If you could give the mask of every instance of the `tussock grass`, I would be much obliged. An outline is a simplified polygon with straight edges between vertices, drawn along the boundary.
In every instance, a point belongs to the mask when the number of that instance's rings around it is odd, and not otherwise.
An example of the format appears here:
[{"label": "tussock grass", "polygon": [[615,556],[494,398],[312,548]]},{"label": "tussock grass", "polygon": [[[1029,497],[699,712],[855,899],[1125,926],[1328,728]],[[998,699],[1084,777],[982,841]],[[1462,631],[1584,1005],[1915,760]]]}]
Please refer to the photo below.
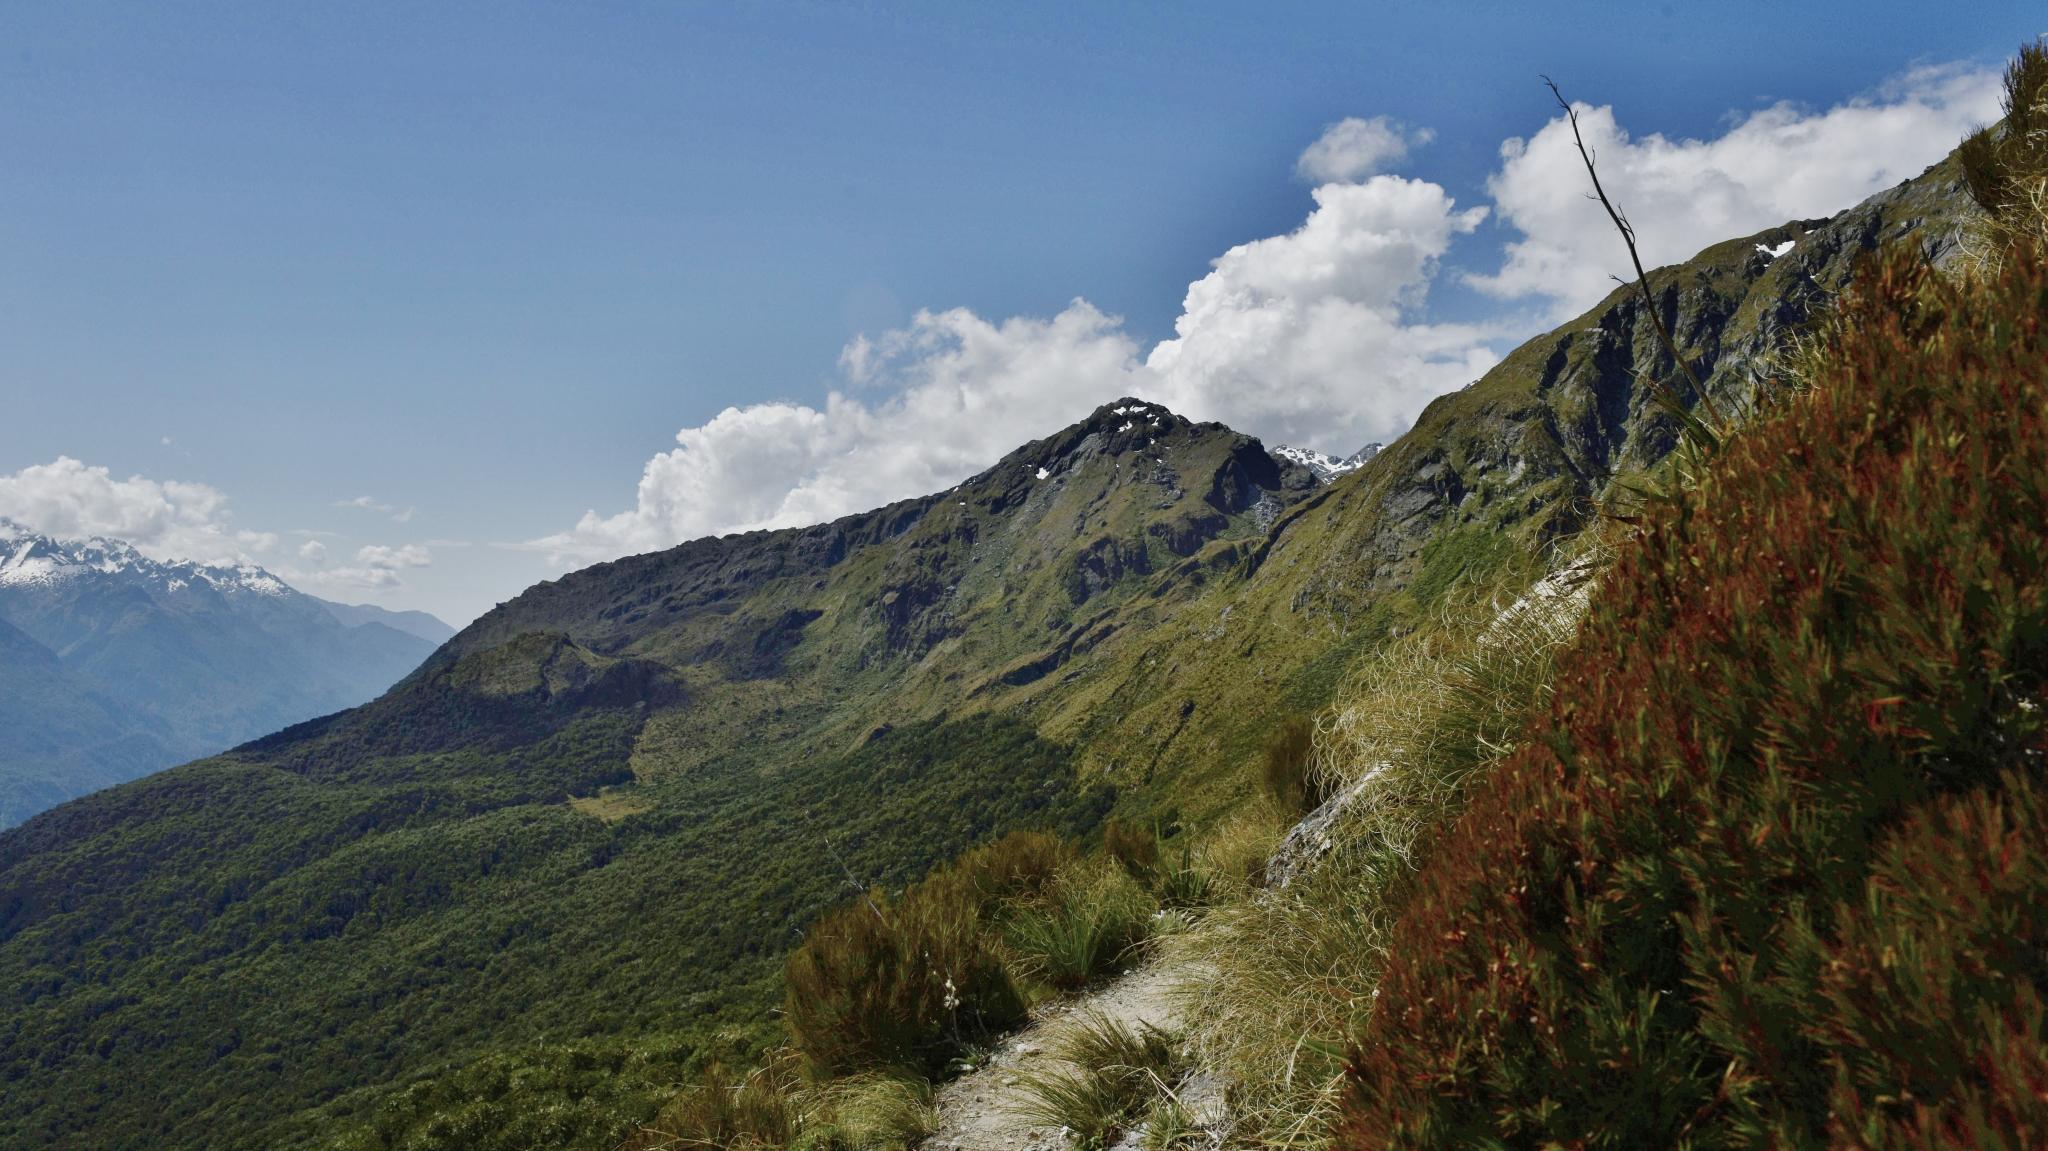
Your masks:
[{"label": "tussock grass", "polygon": [[1022,1076],[1027,1103],[1023,1115],[1042,1124],[1071,1130],[1080,1149],[1102,1148],[1117,1134],[1139,1121],[1157,1102],[1172,1103],[1172,1089],[1182,1079],[1186,1064],[1179,1052],[1181,1036],[1141,1023],[1133,1027],[1094,1010],[1086,1010],[1067,1020],[1052,1042],[1052,1055],[1065,1066]]},{"label": "tussock grass", "polygon": [[2004,267],[2008,254],[2021,248],[2048,249],[2048,49],[2037,43],[2022,46],[2005,75],[2002,122],[1971,134],[1958,149],[1967,187],[1983,214],[1964,234],[1964,267],[1981,278],[1996,276]]},{"label": "tussock grass", "polygon": [[[1344,1045],[1371,1008],[1396,909],[1431,834],[1458,810],[1471,781],[1508,751],[1528,716],[1547,701],[1557,653],[1573,634],[1584,609],[1587,582],[1607,558],[1605,547],[1588,540],[1544,569],[1530,562],[1511,568],[1486,585],[1455,590],[1432,627],[1404,636],[1369,656],[1352,672],[1334,704],[1317,718],[1305,787],[1314,794],[1349,796],[1333,826],[1334,852],[1282,890],[1260,891],[1222,904],[1183,942],[1191,959],[1213,972],[1195,989],[1193,1039],[1204,1063],[1234,1083],[1240,1135],[1255,1142],[1289,1146],[1325,1140],[1340,1097]],[[1246,850],[1242,827],[1210,850]],[[1273,841],[1270,831],[1257,858],[1262,865]]]},{"label": "tussock grass", "polygon": [[931,1083],[918,1075],[902,1072],[866,1073],[808,1085],[800,1076],[801,1056],[787,1050],[747,1076],[736,1078],[719,1066],[708,1068],[701,1082],[683,1089],[655,1118],[619,1147],[621,1151],[888,1151],[910,1151],[938,1129],[938,1117]]},{"label": "tussock grass", "polygon": [[737,1080],[721,1066],[708,1067],[700,1084],[687,1089],[661,1110],[655,1119],[622,1146],[622,1151],[683,1151],[707,1148],[731,1151],[788,1147],[804,1126],[807,1118],[800,1095],[786,1065],[771,1064]]},{"label": "tussock grass", "polygon": [[1054,883],[1037,898],[1016,902],[1002,930],[1022,974],[1060,989],[1069,991],[1118,968],[1148,936],[1150,921],[1159,904],[1133,875],[1114,861],[1101,859],[1076,864],[1059,873]]},{"label": "tussock grass", "polygon": [[940,1125],[932,1083],[918,1076],[881,1074],[860,1076],[832,1083],[820,1092],[819,1120],[800,1136],[795,1147],[800,1151],[910,1151],[932,1135]]},{"label": "tussock grass", "polygon": [[1055,835],[1021,832],[967,854],[907,890],[898,906],[872,892],[818,920],[786,965],[785,1012],[793,1042],[819,1076],[847,1075],[878,1068],[908,1068],[935,1075],[969,1043],[1024,1021],[1027,997],[999,931],[1004,918],[1038,914],[1012,910],[1049,905],[1067,913],[1064,917],[1047,912],[1057,955],[1129,946],[1120,924],[1100,922],[1092,889],[1069,896],[1079,856]]}]

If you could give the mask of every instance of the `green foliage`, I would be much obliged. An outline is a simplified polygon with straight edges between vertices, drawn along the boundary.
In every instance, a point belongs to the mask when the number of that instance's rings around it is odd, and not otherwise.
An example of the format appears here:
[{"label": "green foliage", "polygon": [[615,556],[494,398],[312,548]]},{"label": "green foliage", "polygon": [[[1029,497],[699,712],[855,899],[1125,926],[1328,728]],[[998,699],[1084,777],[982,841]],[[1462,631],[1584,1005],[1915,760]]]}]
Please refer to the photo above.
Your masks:
[{"label": "green foliage", "polygon": [[1468,528],[1433,536],[1421,549],[1420,566],[1406,593],[1423,612],[1435,608],[1453,589],[1463,585],[1487,585],[1505,565],[1512,562],[1517,552],[1513,541],[1501,532],[1477,528]]},{"label": "green foliage", "polygon": [[697,1071],[702,1055],[697,1045],[649,1038],[636,1043],[589,1041],[495,1052],[421,1078],[383,1095],[372,1109],[372,1117],[331,1144],[338,1151],[519,1151],[542,1146],[568,1151],[611,1151],[649,1122],[677,1092],[676,1081]]},{"label": "green foliage", "polygon": [[1354,1049],[1342,1147],[1580,1144],[1594,1146],[2017,1146],[2039,1142],[2038,949],[1997,944],[2000,932],[2034,933],[2033,841],[2014,829],[2035,808],[2048,695],[2048,333],[2041,329],[2048,268],[2020,249],[1993,283],[1947,283],[1905,252],[1862,277],[1812,387],[1727,444],[1693,490],[1653,506],[1597,593],[1578,642],[1563,657],[1550,713],[1472,797],[1463,815],[1433,845],[1388,941],[1377,1001]]},{"label": "green foliage", "polygon": [[1985,214],[1984,236],[1979,237],[1981,262],[1994,270],[2004,251],[2021,242],[2048,242],[2048,49],[2037,43],[2023,45],[2005,72],[2002,122],[1973,133],[1958,148],[1958,158],[1969,193]]},{"label": "green foliage", "polygon": [[[758,760],[730,756],[641,788],[655,809],[609,825],[556,802],[572,781],[618,777],[633,745],[636,711],[583,710],[534,745],[401,756],[376,755],[377,742],[337,722],[316,735],[360,750],[323,779],[287,745],[189,765],[70,804],[0,838],[0,1070],[10,1085],[0,1105],[0,1143],[18,1147],[91,1136],[110,1145],[296,1147],[379,1123],[394,1147],[428,1129],[426,1110],[381,1116],[375,1089],[458,1065],[430,1095],[452,1101],[469,1063],[601,1036],[630,1056],[639,1044],[706,1042],[721,1032],[720,1057],[742,1066],[775,1037],[766,1016],[780,998],[781,961],[802,927],[842,897],[844,876],[822,851],[828,836],[855,872],[877,887],[899,888],[959,852],[1023,825],[1086,834],[1108,797],[1076,795],[1066,750],[994,716],[904,726],[851,752],[764,776]],[[514,1112],[560,1099],[603,1112],[584,1131],[644,1118],[646,1095],[545,1087],[530,1068],[513,1102],[464,1121],[500,1123],[508,1144],[529,1121]]]}]

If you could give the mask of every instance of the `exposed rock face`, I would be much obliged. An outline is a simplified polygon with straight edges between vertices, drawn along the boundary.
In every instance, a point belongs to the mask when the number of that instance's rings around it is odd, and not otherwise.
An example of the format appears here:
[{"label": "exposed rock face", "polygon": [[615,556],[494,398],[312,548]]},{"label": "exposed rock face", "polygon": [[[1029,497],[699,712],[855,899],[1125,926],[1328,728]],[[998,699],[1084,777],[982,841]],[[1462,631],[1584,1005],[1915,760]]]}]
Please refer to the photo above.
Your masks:
[{"label": "exposed rock face", "polygon": [[1334,849],[1338,841],[1337,828],[1344,815],[1372,781],[1370,773],[1332,796],[1289,830],[1270,858],[1265,873],[1265,887],[1276,890],[1284,889],[1293,879],[1306,874]]}]

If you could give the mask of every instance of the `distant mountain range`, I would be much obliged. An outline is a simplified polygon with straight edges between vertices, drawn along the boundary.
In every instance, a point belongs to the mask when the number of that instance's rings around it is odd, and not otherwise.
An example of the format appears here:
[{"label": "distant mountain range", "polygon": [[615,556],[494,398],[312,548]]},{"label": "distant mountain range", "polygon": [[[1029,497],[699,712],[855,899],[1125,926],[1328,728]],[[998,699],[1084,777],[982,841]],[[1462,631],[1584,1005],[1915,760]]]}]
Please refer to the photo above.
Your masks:
[{"label": "distant mountain range", "polygon": [[56,803],[376,698],[455,632],[428,614],[336,604],[297,591],[260,567],[221,567],[151,560],[126,543],[102,538],[60,542],[0,518],[0,827],[8,827]]},{"label": "distant mountain range", "polygon": [[1351,456],[1342,458],[1310,449],[1281,446],[1271,449],[1271,454],[1277,459],[1296,463],[1310,470],[1320,481],[1327,483],[1362,466],[1376,456],[1383,446],[1372,442]]}]

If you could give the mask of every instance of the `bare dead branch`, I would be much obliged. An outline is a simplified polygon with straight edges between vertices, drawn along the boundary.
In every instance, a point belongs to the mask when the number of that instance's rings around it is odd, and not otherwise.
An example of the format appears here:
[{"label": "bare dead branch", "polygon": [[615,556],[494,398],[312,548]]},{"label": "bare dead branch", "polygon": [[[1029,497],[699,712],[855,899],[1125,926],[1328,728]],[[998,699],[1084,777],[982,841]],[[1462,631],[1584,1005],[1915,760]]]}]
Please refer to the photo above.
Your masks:
[{"label": "bare dead branch", "polygon": [[1575,143],[1594,186],[1594,196],[1606,211],[1624,240],[1637,276],[1636,283],[1656,334],[1692,387],[1700,403],[1708,403],[1703,385],[1663,324],[1638,253],[1635,231],[1623,212],[1611,202],[1600,182],[1594,159],[1583,141],[1575,108],[1563,97],[1559,88],[1549,76],[1541,77],[1566,113],[1574,135]]}]

